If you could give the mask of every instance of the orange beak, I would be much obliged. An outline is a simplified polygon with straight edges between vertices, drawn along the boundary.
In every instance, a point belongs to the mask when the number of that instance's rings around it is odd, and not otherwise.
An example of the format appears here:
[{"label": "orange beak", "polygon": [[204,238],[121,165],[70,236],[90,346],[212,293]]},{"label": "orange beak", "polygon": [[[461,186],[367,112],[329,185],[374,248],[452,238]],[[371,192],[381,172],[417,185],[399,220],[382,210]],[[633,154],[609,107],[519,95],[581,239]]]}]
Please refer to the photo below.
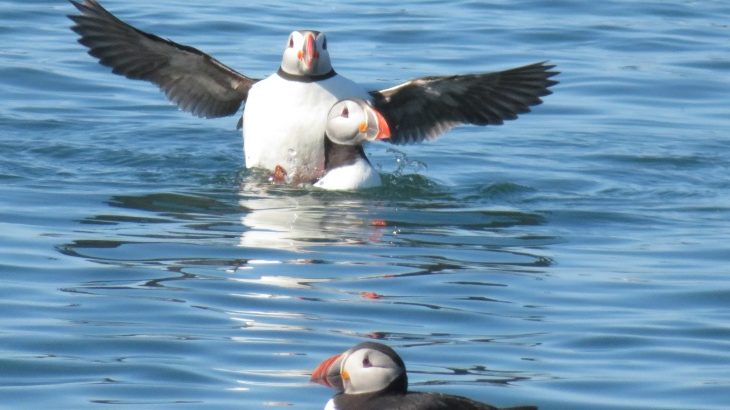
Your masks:
[{"label": "orange beak", "polygon": [[387,121],[381,113],[377,110],[373,109],[377,120],[377,124],[378,132],[376,136],[376,140],[383,140],[391,138],[391,131],[389,125]]},{"label": "orange beak", "polygon": [[328,358],[321,362],[313,372],[310,378],[310,381],[332,388],[343,390],[341,377],[340,374],[340,362],[342,358],[343,354],[338,354]]},{"label": "orange beak", "polygon": [[308,32],[305,37],[304,47],[303,52],[299,52],[299,58],[304,61],[304,63],[307,69],[311,69],[313,65],[315,60],[319,58],[319,53],[316,51],[314,34]]}]

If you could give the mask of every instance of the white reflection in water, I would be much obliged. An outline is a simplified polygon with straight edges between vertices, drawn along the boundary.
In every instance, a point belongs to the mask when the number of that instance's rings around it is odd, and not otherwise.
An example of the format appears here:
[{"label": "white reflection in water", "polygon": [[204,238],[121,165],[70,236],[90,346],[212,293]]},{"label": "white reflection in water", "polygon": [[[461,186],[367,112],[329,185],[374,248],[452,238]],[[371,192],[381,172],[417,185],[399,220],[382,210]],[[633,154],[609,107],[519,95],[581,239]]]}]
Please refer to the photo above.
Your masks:
[{"label": "white reflection in water", "polygon": [[[243,247],[278,249],[304,251],[309,247],[319,244],[340,244],[374,242],[382,237],[383,227],[378,224],[376,219],[368,218],[372,201],[367,202],[351,197],[345,198],[339,195],[328,195],[322,192],[313,190],[292,192],[290,187],[286,193],[273,195],[264,191],[267,187],[245,183],[241,191],[240,207],[247,211],[241,218],[241,223],[245,229],[241,235],[239,245]],[[259,263],[271,263],[274,261],[255,261]]]},{"label": "white reflection in water", "polygon": [[[242,283],[260,284],[273,286],[282,288],[299,289],[305,289],[312,288],[312,283],[330,282],[333,279],[315,278],[301,278],[285,276],[262,276],[258,278],[243,278],[235,277],[231,280]],[[263,296],[266,294],[258,294],[258,297],[282,297],[279,295],[271,295]],[[237,296],[256,297],[251,294],[247,294],[245,295],[239,295]]]}]

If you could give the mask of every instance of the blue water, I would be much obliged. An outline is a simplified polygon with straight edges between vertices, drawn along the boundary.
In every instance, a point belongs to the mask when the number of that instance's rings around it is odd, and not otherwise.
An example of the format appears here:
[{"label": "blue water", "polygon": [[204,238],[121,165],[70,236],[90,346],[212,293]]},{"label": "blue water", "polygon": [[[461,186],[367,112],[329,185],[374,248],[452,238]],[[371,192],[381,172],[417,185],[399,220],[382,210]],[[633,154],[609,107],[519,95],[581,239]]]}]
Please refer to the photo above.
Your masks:
[{"label": "blue water", "polygon": [[531,113],[498,128],[457,128],[439,140],[419,146],[372,145],[366,150],[385,176],[386,186],[370,192],[340,193],[268,185],[262,175],[244,169],[236,117],[204,121],[179,112],[152,85],[115,76],[87,55],[68,28],[73,6],[62,1],[0,2],[0,345],[0,409],[96,409],[111,408],[190,409],[321,408],[333,392],[308,382],[308,374],[322,359],[370,337],[392,345],[405,357],[413,389],[460,394],[499,405],[536,404],[543,409],[730,409],[730,5],[725,1],[621,1],[375,2],[347,5],[311,1],[254,3],[226,0],[103,1],[112,12],[142,28],[202,49],[240,71],[260,79],[276,68],[288,33],[297,27],[327,31],[335,68],[341,73],[373,88],[385,88],[417,76],[496,70],[543,60],[558,64],[560,85]]}]

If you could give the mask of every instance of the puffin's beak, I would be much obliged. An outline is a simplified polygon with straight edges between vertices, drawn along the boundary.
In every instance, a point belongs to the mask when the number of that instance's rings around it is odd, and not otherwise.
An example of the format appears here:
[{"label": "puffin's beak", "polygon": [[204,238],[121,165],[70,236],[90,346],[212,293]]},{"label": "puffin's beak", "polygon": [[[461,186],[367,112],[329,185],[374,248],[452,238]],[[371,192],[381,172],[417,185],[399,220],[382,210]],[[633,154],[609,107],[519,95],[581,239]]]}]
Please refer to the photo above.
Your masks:
[{"label": "puffin's beak", "polygon": [[319,58],[319,53],[316,51],[314,34],[310,33],[305,34],[305,39],[303,52],[300,56],[308,70],[311,70],[313,65],[314,61]]},{"label": "puffin's beak", "polygon": [[377,140],[383,140],[391,138],[391,131],[389,125],[387,121],[381,113],[377,110],[373,108],[368,106],[367,109],[371,110],[371,111],[374,116],[376,121],[377,131],[375,138]]},{"label": "puffin's beak", "polygon": [[310,378],[310,381],[335,389],[339,391],[344,391],[344,387],[341,375],[340,374],[340,367],[344,354],[339,354],[330,357],[321,362],[313,372]]}]

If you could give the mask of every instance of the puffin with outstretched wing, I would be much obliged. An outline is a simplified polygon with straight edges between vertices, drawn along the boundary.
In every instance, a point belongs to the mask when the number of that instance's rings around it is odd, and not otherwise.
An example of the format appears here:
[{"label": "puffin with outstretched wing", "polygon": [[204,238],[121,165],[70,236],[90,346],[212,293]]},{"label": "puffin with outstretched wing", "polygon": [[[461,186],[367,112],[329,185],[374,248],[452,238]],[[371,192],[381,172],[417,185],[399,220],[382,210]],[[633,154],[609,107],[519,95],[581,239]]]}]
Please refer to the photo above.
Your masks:
[{"label": "puffin with outstretched wing", "polygon": [[[311,183],[326,189],[353,189],[375,186],[378,178],[341,172],[338,183],[327,183],[336,178],[325,178],[334,168],[327,163],[331,149],[341,149],[341,144],[332,144],[326,135],[326,129],[334,106],[343,100],[350,100],[358,104],[365,102],[387,122],[390,132],[389,138],[379,138],[394,144],[407,144],[432,139],[461,124],[496,125],[529,111],[531,106],[542,103],[540,97],[550,94],[550,87],[556,84],[554,66],[543,62],[503,71],[488,73],[418,78],[384,90],[370,91],[335,72],[331,63],[325,34],[314,30],[296,30],[289,35],[278,70],[264,79],[251,78],[232,69],[202,51],[138,29],[117,18],[95,0],[71,1],[81,14],[68,16],[76,24],[71,28],[80,35],[79,40],[100,63],[112,68],[113,73],[154,83],[181,109],[200,117],[211,118],[236,114],[244,103],[245,107],[239,124],[243,129],[245,166],[268,169],[278,179],[293,183]],[[372,168],[362,167],[364,173]]]}]

